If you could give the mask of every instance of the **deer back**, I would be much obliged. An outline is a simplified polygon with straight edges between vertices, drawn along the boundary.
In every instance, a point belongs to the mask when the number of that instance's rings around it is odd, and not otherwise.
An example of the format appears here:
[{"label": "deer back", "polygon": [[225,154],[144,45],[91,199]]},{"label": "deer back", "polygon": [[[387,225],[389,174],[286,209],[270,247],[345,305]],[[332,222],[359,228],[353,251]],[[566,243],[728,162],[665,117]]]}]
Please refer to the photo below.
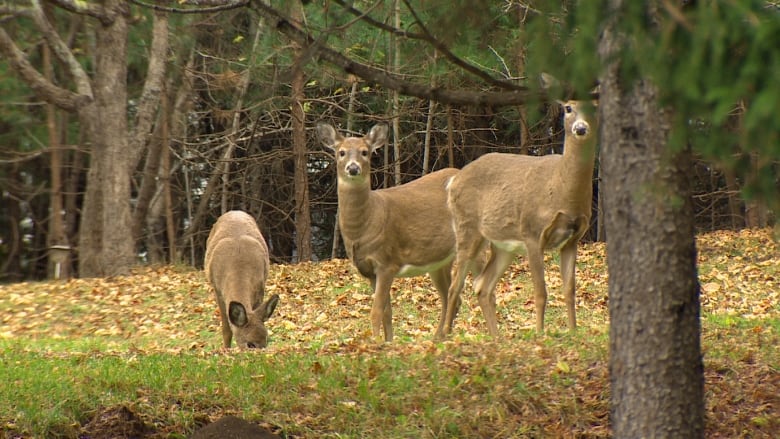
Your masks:
[{"label": "deer back", "polygon": [[595,144],[597,125],[593,109],[582,111],[583,104],[575,101],[561,102],[564,113],[564,153],[541,156],[495,153],[486,154],[465,166],[449,186],[449,204],[459,221],[470,222],[469,228],[481,231],[486,238],[495,242],[537,239],[559,214],[571,219],[580,230],[582,221],[587,222],[591,215],[592,181],[596,145]]},{"label": "deer back", "polygon": [[274,310],[278,299],[277,295],[264,304],[265,285],[270,263],[266,243],[254,219],[247,213],[240,211],[231,211],[222,215],[217,221],[210,232],[207,242],[204,267],[207,279],[214,288],[216,297],[222,311],[226,312],[231,329],[239,346],[262,347],[267,344],[267,332],[264,323]]}]

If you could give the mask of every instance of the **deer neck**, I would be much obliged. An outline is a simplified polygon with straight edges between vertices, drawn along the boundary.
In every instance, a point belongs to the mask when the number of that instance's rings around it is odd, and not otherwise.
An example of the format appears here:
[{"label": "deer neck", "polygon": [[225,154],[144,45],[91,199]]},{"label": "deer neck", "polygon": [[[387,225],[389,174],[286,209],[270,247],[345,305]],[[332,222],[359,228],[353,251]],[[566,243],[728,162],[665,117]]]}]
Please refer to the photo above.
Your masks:
[{"label": "deer neck", "polygon": [[377,211],[374,205],[376,196],[370,189],[368,180],[365,184],[361,183],[339,184],[338,189],[338,196],[339,218],[341,232],[345,240],[353,241],[358,239],[367,225],[372,224],[371,218],[373,213]]},{"label": "deer neck", "polygon": [[595,142],[592,138],[584,141],[577,141],[573,139],[566,139],[561,166],[559,169],[559,181],[563,183],[562,191],[565,197],[569,199],[581,199],[588,198],[585,201],[589,204],[592,191],[592,178],[594,169],[595,153]]}]

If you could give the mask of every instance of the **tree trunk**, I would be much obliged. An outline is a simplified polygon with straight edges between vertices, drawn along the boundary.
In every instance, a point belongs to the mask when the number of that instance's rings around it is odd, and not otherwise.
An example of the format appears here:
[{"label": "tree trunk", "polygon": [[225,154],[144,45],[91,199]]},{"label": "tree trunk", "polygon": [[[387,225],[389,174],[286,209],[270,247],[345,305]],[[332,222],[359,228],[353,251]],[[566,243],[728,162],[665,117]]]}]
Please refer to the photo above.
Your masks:
[{"label": "tree trunk", "polygon": [[[612,64],[601,81],[600,102],[602,133],[601,143],[602,187],[607,205],[606,222],[609,281],[611,416],[614,437],[619,438],[702,438],[704,429],[703,366],[700,343],[700,309],[691,192],[689,180],[690,156],[687,151],[673,152],[668,146],[670,126],[668,116],[659,106],[655,87],[645,81],[623,82],[619,76],[619,65]],[[600,56],[609,61],[622,42],[611,30],[607,28],[600,42]]]},{"label": "tree trunk", "polygon": [[[306,262],[312,260],[311,214],[310,210],[308,180],[308,151],[306,137],[306,129],[304,105],[305,101],[304,87],[306,82],[303,67],[302,56],[306,56],[301,49],[296,49],[296,62],[291,83],[292,144],[294,163],[294,183],[295,205],[294,210],[295,232],[295,245],[298,262]],[[301,3],[297,0],[291,3],[292,13],[292,18],[303,23],[303,12]]]},{"label": "tree trunk", "polygon": [[[60,132],[57,121],[57,110],[55,104],[47,103],[46,108],[47,129],[49,140],[49,147],[51,152],[50,167],[51,184],[49,225],[47,238],[48,256],[47,277],[55,279],[66,279],[71,276],[70,263],[70,249],[65,228],[63,209],[62,173],[64,168],[63,163],[63,152],[61,143]],[[53,74],[51,52],[49,46],[43,45],[43,65],[44,75],[47,80],[53,82]]]},{"label": "tree trunk", "polygon": [[132,235],[130,202],[131,192],[130,182],[134,154],[129,149],[127,115],[127,42],[128,30],[123,1],[112,0],[106,2],[106,11],[113,11],[113,19],[108,24],[96,23],[95,29],[96,39],[95,52],[94,102],[80,109],[80,122],[87,126],[88,139],[91,143],[91,158],[79,237],[80,276],[85,277],[96,277],[126,273],[135,262],[134,243]]}]

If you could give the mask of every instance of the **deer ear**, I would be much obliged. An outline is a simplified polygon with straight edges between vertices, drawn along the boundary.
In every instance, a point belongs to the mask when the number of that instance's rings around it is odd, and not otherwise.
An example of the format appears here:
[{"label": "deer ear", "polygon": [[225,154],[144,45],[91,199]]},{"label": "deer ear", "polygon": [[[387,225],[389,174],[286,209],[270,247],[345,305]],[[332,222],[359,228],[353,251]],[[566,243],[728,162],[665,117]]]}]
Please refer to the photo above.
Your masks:
[{"label": "deer ear", "polygon": [[336,131],[332,126],[326,123],[318,123],[316,128],[318,137],[321,143],[326,147],[330,149],[335,151],[337,144],[343,140],[343,136]]},{"label": "deer ear", "polygon": [[560,81],[553,76],[545,72],[541,72],[539,80],[542,88],[548,90],[554,87],[560,87]]},{"label": "deer ear", "polygon": [[266,302],[264,308],[263,321],[264,321],[271,317],[277,306],[280,299],[279,294],[273,294]]},{"label": "deer ear", "polygon": [[370,147],[372,152],[381,147],[385,144],[387,140],[388,130],[388,126],[385,124],[376,124],[364,138],[366,143]]},{"label": "deer ear", "polygon": [[245,307],[240,303],[231,301],[229,304],[228,314],[229,322],[237,327],[241,327],[245,326],[248,322],[248,320]]}]

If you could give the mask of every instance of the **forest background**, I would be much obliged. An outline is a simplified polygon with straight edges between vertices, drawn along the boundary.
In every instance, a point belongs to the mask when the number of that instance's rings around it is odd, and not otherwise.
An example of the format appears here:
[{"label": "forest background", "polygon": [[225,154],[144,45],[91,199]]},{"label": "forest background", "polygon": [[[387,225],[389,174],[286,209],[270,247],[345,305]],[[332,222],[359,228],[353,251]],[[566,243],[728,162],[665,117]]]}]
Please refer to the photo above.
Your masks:
[{"label": "forest background", "polygon": [[[380,121],[391,125],[392,140],[375,159],[374,187],[391,187],[446,166],[461,167],[490,150],[537,155],[560,151],[561,136],[556,98],[598,99],[600,149],[594,181],[594,213],[588,240],[605,240],[608,273],[610,421],[615,437],[703,437],[705,404],[701,293],[711,284],[700,284],[696,231],[720,228],[762,227],[774,222],[778,206],[780,67],[780,8],[777,1],[690,0],[492,1],[329,1],[195,0],[162,2],[128,1],[19,0],[0,4],[0,124],[2,197],[0,217],[0,279],[7,281],[53,277],[114,278],[140,263],[200,265],[206,233],[217,216],[229,209],[245,209],[259,220],[275,263],[296,263],[342,256],[336,225],[335,171],[330,158],[310,135],[314,121],[327,121],[356,136]],[[562,87],[542,92],[536,80],[545,71],[560,79]]]},{"label": "forest background", "polygon": [[[539,72],[548,71],[585,97],[599,76],[596,46],[600,6],[578,7],[576,2],[491,1],[297,2],[190,1],[186,2],[7,2],[0,6],[0,189],[0,281],[121,274],[137,263],[181,263],[200,267],[209,226],[226,209],[243,209],[257,217],[275,262],[285,263],[343,257],[336,225],[335,169],[331,158],[312,135],[315,121],[325,120],[356,136],[380,121],[391,124],[391,143],[374,157],[374,188],[394,186],[446,166],[460,167],[492,150],[537,155],[560,152],[562,139],[558,106],[537,87]],[[773,221],[771,206],[778,185],[777,84],[765,75],[778,65],[777,54],[761,45],[778,34],[777,2],[709,2],[691,19],[688,3],[658,2],[658,20],[670,24],[647,57],[648,64],[663,51],[670,52],[681,32],[697,55],[668,67],[660,87],[670,96],[686,91],[675,105],[684,116],[683,132],[694,152],[689,171],[697,230],[732,229],[767,225]],[[605,239],[597,166],[590,240]],[[729,23],[751,23],[743,32],[719,34],[716,24],[730,30]]]}]

